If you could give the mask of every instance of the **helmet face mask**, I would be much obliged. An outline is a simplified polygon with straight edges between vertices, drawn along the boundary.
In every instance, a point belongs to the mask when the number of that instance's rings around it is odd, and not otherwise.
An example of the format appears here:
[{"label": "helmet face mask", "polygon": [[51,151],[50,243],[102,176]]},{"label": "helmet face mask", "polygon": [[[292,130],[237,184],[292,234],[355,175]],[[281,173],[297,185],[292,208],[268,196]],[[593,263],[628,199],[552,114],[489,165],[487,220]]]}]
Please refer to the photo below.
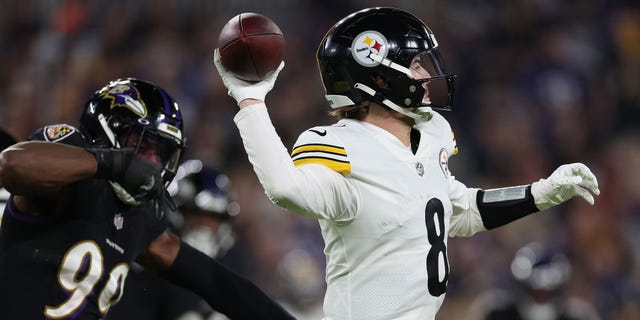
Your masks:
[{"label": "helmet face mask", "polygon": [[[414,16],[404,11],[392,8],[369,8],[355,13],[338,22],[324,37],[317,52],[317,59],[330,107],[335,108],[359,104],[366,100],[380,104],[402,113],[411,113],[407,108],[429,107],[440,110],[450,110],[452,105],[455,75],[449,73],[438,51],[438,44],[432,32],[424,23]],[[410,70],[415,64],[423,68],[430,76],[417,78]]]},{"label": "helmet face mask", "polygon": [[[147,119],[138,119],[137,122],[129,126],[118,134],[118,144],[122,148],[128,148],[141,157],[159,165],[163,168],[162,176],[165,183],[170,182],[175,175],[181,156],[183,148],[180,147],[180,142],[175,139],[149,127]],[[140,125],[146,121],[147,125]]]},{"label": "helmet face mask", "polygon": [[[137,79],[129,78],[112,81],[94,93],[85,106],[85,110],[80,120],[80,131],[89,142],[97,147],[108,148],[130,148],[147,160],[155,162],[163,167],[162,177],[166,185],[173,179],[183,150],[185,146],[185,140],[183,136],[183,123],[181,113],[177,103],[165,90],[149,82]],[[149,153],[150,148],[154,150],[155,156]]]}]

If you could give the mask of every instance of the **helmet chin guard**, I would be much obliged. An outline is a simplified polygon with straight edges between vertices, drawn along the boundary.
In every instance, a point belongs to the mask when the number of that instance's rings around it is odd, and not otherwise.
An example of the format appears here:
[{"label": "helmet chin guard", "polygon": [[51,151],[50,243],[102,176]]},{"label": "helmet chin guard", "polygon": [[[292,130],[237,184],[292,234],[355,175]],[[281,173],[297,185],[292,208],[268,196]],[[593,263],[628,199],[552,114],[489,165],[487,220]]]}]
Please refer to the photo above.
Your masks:
[{"label": "helmet chin guard", "polygon": [[[384,99],[381,103],[388,108],[400,113],[404,115],[412,118],[417,121],[426,121],[430,120],[432,116],[430,107],[422,107],[416,110],[417,112],[410,111],[409,109],[403,108],[399,106],[390,100]],[[365,85],[360,83],[356,83],[354,87],[370,95],[370,96],[374,96],[377,94],[375,90]]]}]

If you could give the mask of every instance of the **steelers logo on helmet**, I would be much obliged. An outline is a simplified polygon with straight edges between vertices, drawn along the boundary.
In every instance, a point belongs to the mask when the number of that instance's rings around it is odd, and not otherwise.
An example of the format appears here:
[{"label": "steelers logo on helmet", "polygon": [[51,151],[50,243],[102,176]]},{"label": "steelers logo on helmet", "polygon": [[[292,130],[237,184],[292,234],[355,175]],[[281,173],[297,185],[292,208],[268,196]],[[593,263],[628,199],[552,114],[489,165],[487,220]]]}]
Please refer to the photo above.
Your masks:
[{"label": "steelers logo on helmet", "polygon": [[360,33],[353,41],[351,47],[352,54],[355,60],[361,65],[367,67],[374,67],[380,64],[379,62],[371,58],[371,54],[375,54],[383,58],[387,57],[388,49],[388,41],[382,34],[376,31],[370,30]]}]

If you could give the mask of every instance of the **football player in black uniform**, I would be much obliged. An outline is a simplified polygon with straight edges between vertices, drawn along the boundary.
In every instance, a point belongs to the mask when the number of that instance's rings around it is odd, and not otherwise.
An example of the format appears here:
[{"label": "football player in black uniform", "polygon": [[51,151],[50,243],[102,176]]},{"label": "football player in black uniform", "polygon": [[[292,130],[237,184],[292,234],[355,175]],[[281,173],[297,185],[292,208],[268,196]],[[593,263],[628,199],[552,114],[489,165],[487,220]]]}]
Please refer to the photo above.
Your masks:
[{"label": "football player in black uniform", "polygon": [[2,129],[0,129],[0,151],[1,151],[16,143],[17,142],[15,138],[9,134],[6,130]]},{"label": "football player in black uniform", "polygon": [[[0,129],[0,151],[1,151],[16,143],[16,139],[3,129]],[[0,185],[0,223],[1,221],[3,211],[9,196],[9,193]]]},{"label": "football player in black uniform", "polygon": [[[240,207],[230,194],[230,180],[228,176],[215,168],[204,166],[200,160],[187,160],[179,166],[174,182],[168,188],[178,208],[178,212],[169,216],[170,224],[185,242],[235,271],[245,275],[254,274],[251,269],[253,264],[243,246],[237,244],[232,225],[234,217],[239,214]],[[107,318],[115,320],[164,320],[187,319],[195,320],[214,319],[227,319],[216,312],[204,301],[190,292],[158,279],[149,273],[133,265],[127,281],[122,301],[112,308]]]},{"label": "football player in black uniform", "polygon": [[165,186],[173,179],[184,145],[183,122],[179,106],[168,93],[156,85],[137,79],[122,79],[111,82],[93,95],[86,104],[78,129],[66,124],[52,125],[37,130],[27,142],[19,143],[3,151],[0,157],[0,182],[11,194],[0,230],[0,281],[4,293],[0,303],[0,318],[6,319],[102,319],[121,297],[130,265],[134,260],[163,278],[197,293],[215,309],[233,319],[289,319],[294,318],[251,283],[185,243],[167,229],[167,215],[173,206]]}]

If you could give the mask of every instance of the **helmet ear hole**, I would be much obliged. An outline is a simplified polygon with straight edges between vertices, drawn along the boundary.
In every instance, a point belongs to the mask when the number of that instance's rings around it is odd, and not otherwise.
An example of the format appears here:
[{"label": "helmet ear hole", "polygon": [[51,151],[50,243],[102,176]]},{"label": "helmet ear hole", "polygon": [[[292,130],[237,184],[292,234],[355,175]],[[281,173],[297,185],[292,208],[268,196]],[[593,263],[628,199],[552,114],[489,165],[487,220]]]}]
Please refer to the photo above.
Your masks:
[{"label": "helmet ear hole", "polygon": [[122,130],[122,122],[116,117],[112,115],[108,120],[107,122],[109,126],[114,132],[117,136]]}]

